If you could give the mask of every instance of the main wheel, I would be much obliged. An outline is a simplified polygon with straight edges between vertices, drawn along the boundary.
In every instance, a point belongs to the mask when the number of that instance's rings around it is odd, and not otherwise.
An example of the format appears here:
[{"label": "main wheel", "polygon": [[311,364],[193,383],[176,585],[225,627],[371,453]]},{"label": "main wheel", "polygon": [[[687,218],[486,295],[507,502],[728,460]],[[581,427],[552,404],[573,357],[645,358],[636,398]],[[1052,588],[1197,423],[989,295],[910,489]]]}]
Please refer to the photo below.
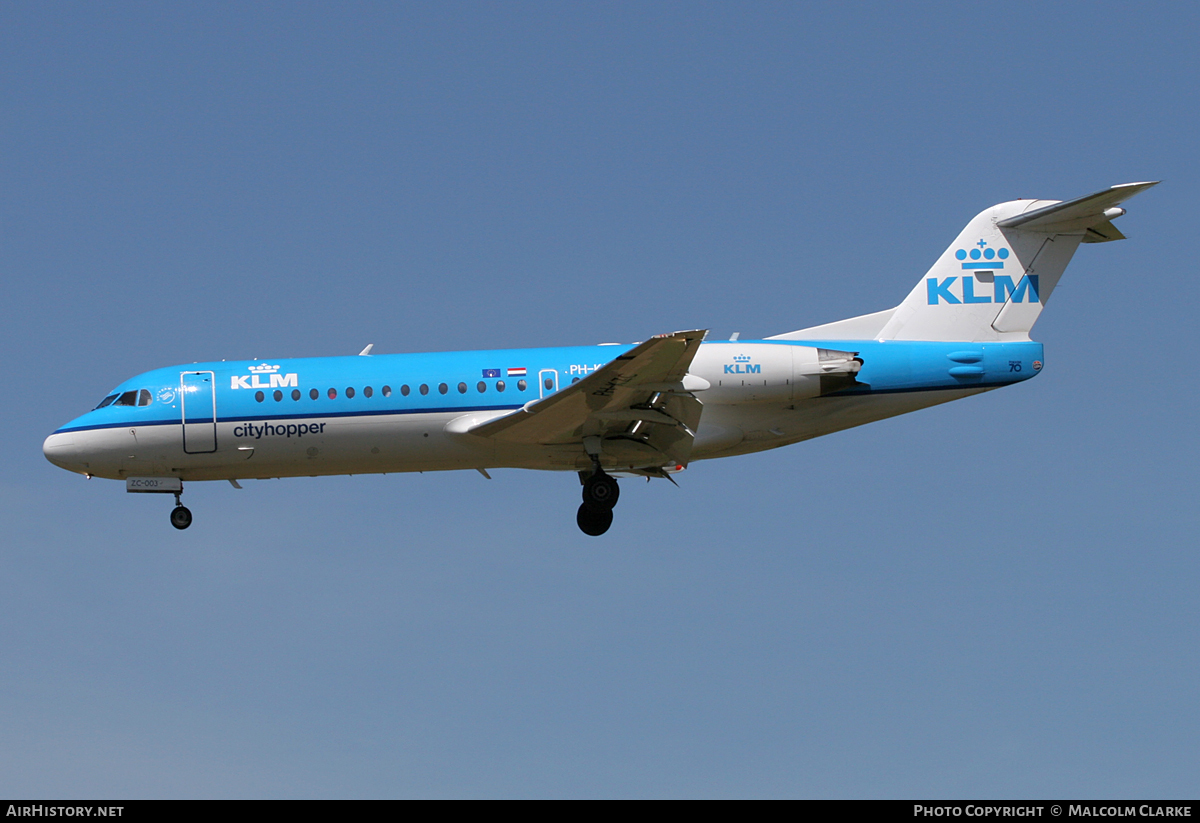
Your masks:
[{"label": "main wheel", "polygon": [[580,505],[577,514],[577,523],[582,532],[590,536],[599,536],[603,534],[610,528],[613,521],[613,514],[611,508],[603,509],[596,509],[585,503]]},{"label": "main wheel", "polygon": [[172,510],[170,517],[171,524],[177,529],[182,530],[187,528],[191,525],[193,518],[192,514],[189,509],[181,505],[179,505]]},{"label": "main wheel", "polygon": [[617,481],[609,475],[598,471],[584,482],[582,493],[583,503],[598,509],[606,509],[611,510],[616,504],[619,498],[619,486]]}]

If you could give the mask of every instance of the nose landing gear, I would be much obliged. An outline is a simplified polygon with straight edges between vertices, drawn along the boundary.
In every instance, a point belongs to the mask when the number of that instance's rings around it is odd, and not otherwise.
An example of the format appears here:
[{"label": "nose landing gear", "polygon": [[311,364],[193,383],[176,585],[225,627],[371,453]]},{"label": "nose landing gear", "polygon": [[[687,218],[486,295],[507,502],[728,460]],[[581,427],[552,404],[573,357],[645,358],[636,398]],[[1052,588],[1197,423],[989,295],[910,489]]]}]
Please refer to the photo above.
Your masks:
[{"label": "nose landing gear", "polygon": [[613,521],[613,509],[619,499],[619,487],[616,479],[606,474],[598,465],[589,476],[583,479],[582,502],[577,513],[577,524],[584,533],[590,536],[600,536],[610,528]]},{"label": "nose landing gear", "polygon": [[182,530],[186,529],[191,525],[193,518],[192,514],[188,508],[182,505],[180,498],[181,492],[175,492],[175,506],[170,515],[170,519],[171,525],[177,529]]},{"label": "nose landing gear", "polygon": [[193,519],[190,510],[183,506],[181,502],[181,495],[183,491],[183,484],[182,479],[176,476],[126,477],[126,491],[140,493],[170,493],[174,495],[175,501],[175,507],[170,515],[170,521],[173,527],[179,530],[187,529],[191,524]]}]

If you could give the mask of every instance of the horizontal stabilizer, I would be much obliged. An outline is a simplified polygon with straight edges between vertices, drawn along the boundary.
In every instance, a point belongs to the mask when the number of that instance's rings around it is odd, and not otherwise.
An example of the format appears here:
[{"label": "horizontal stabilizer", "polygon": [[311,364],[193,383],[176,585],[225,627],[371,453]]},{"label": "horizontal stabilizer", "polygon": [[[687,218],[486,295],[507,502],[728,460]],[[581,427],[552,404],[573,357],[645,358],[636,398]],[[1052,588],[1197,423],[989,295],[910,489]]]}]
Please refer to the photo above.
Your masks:
[{"label": "horizontal stabilizer", "polygon": [[1110,234],[1116,231],[1109,221],[1125,212],[1115,207],[1142,191],[1157,185],[1159,181],[1152,181],[1117,185],[1083,197],[1038,208],[997,222],[998,227],[1053,233],[1080,231],[1108,223],[1110,227],[1108,231],[1101,229],[1091,242],[1101,242],[1123,238],[1118,231],[1114,237]]}]

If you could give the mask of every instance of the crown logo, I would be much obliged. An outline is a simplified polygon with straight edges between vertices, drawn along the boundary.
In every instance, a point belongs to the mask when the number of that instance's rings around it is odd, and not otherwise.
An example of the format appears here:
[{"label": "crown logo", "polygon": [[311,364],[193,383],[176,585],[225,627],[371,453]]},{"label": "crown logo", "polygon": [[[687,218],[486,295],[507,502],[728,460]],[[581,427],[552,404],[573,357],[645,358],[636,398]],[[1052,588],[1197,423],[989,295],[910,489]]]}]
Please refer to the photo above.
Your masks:
[{"label": "crown logo", "polygon": [[995,249],[988,246],[987,242],[981,239],[975,245],[976,247],[969,250],[959,249],[955,251],[955,259],[962,261],[962,269],[966,270],[979,269],[1004,269],[1004,261],[1009,257],[1010,251],[1006,248]]},{"label": "crown logo", "polygon": [[249,371],[253,373],[273,373],[278,372],[280,365],[271,365],[264,363],[259,365],[253,365],[249,367]]},{"label": "crown logo", "polygon": [[737,355],[732,359],[738,363],[747,363],[751,361],[751,357],[746,355]]}]

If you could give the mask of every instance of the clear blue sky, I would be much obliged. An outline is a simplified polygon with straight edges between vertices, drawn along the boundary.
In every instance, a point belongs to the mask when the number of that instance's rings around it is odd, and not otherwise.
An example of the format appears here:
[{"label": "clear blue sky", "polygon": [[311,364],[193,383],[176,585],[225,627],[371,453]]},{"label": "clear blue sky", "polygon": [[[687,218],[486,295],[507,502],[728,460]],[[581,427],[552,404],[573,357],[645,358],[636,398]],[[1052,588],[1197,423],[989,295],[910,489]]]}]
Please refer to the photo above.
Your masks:
[{"label": "clear blue sky", "polygon": [[[0,4],[0,323],[6,404],[0,518],[0,794],[49,797],[210,796],[1195,796],[1200,765],[1197,508],[1196,259],[1198,12],[1193,4],[9,3]],[[1027,384],[757,456],[694,464],[674,486],[627,482],[612,532],[597,541],[576,531],[574,476],[513,471],[286,480],[189,486],[196,525],[180,534],[166,522],[170,500],[67,474],[42,459],[41,440],[125,378],[154,367],[212,359],[391,352],[630,341],[685,327],[753,338],[894,306],[977,211],[1013,197],[1065,198],[1144,178],[1167,182],[1130,202],[1122,243],[1082,247],[1033,334],[1047,346],[1045,372]]]}]

